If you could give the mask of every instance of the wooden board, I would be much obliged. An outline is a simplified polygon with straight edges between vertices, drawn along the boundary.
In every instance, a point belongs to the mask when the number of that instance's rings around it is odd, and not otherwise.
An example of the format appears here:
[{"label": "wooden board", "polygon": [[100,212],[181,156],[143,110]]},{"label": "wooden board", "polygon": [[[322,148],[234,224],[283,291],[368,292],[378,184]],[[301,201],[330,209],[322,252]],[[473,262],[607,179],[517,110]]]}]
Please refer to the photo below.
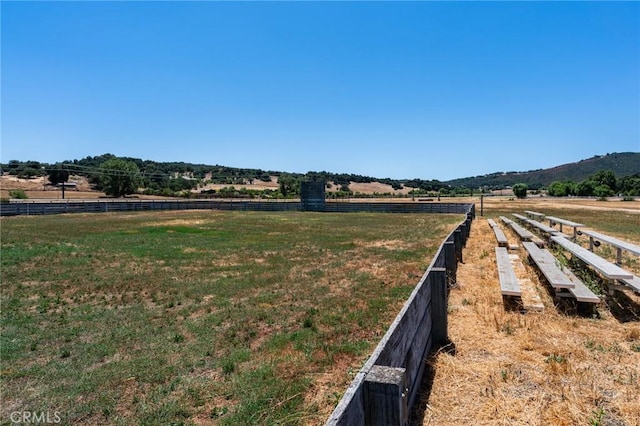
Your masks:
[{"label": "wooden board", "polygon": [[536,221],[532,219],[527,219],[526,222],[530,225],[548,234],[553,235],[557,235],[561,232],[557,230],[540,222]]},{"label": "wooden board", "polygon": [[636,292],[636,293],[640,293],[640,277],[635,276],[634,275],[632,279],[625,279],[620,281],[632,288],[632,290]]},{"label": "wooden board", "polygon": [[529,241],[534,238],[534,234],[512,221],[509,224],[509,225],[523,241]]},{"label": "wooden board", "polygon": [[584,227],[585,225],[571,221],[551,216],[546,216],[547,217],[545,218],[551,222],[565,225],[570,226],[575,228],[578,227]]},{"label": "wooden board", "polygon": [[555,257],[547,249],[540,249],[534,242],[523,242],[523,245],[531,258],[536,264],[551,286],[555,288],[574,288],[576,284],[569,279],[569,277],[560,268]]},{"label": "wooden board", "polygon": [[581,233],[588,236],[600,241],[605,242],[616,247],[620,248],[640,256],[640,246],[638,246],[629,242],[621,240],[590,230],[582,230]]},{"label": "wooden board", "polygon": [[609,262],[601,257],[574,243],[561,236],[552,236],[551,240],[573,254],[598,271],[606,277],[610,279],[632,279],[633,275],[614,264]]},{"label": "wooden board", "polygon": [[572,271],[567,270],[566,273],[567,275],[574,284],[574,288],[569,288],[568,290],[571,295],[579,302],[592,303],[600,303],[600,298],[591,291],[580,279],[575,276]]},{"label": "wooden board", "polygon": [[542,220],[544,219],[546,215],[538,212],[526,210],[524,211],[527,215],[532,216],[533,216]]},{"label": "wooden board", "polygon": [[499,246],[504,247],[508,246],[508,240],[506,236],[502,230],[499,226],[496,226],[492,228],[494,232],[497,242]]},{"label": "wooden board", "polygon": [[502,295],[513,296],[521,296],[521,291],[519,283],[512,266],[507,249],[503,247],[496,247],[495,249],[498,272]]}]

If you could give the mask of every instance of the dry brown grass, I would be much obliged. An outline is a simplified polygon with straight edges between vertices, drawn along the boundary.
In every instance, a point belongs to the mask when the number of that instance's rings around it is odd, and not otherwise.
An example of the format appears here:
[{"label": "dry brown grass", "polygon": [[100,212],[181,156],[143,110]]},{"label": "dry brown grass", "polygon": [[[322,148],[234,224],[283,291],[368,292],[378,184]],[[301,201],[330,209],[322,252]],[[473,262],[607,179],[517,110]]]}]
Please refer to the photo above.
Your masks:
[{"label": "dry brown grass", "polygon": [[555,306],[552,299],[534,274],[530,274],[545,306],[544,312],[523,314],[505,310],[495,269],[494,240],[492,232],[484,219],[478,218],[465,251],[465,264],[459,265],[458,286],[451,291],[449,305],[449,335],[456,348],[455,354],[440,353],[432,361],[434,377],[423,421],[425,425],[457,425],[466,423],[500,425],[576,425],[591,424],[614,425],[640,425],[640,325],[638,321],[621,323],[602,304],[598,309],[599,319],[569,315]]}]

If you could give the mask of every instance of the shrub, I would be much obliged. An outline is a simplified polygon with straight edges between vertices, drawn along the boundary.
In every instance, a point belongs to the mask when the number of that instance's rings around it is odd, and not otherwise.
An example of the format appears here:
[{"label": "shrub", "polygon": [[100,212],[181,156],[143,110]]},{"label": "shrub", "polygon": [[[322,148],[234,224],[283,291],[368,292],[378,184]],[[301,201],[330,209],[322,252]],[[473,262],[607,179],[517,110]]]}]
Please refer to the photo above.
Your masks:
[{"label": "shrub", "polygon": [[514,185],[513,185],[512,189],[515,196],[520,199],[525,198],[526,198],[527,194],[528,187],[526,184],[522,183],[518,183]]},{"label": "shrub", "polygon": [[15,190],[10,190],[9,193],[10,198],[19,199],[28,199],[28,197],[25,191],[21,189],[13,189]]}]

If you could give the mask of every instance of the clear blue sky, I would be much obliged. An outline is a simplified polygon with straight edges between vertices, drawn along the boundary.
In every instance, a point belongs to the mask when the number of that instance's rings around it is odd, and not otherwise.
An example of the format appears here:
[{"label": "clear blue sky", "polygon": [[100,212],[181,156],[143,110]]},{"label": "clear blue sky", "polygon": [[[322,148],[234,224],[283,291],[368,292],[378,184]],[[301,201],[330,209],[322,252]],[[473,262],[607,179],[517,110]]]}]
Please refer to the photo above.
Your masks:
[{"label": "clear blue sky", "polygon": [[159,161],[178,161],[295,172],[324,170],[394,178],[450,179],[500,171],[521,171],[544,168],[612,152],[640,151],[640,2],[78,2],[0,2],[2,30],[2,136],[0,160],[32,160],[54,162],[108,153]]}]

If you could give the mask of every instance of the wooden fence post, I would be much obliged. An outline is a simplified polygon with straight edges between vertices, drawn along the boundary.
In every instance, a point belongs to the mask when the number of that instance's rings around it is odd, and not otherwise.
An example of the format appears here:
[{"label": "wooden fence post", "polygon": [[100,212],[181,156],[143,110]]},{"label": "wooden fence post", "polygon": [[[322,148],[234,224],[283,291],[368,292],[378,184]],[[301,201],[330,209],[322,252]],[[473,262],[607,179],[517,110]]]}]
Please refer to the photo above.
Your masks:
[{"label": "wooden fence post", "polygon": [[448,337],[448,293],[446,283],[446,268],[432,268],[429,274],[431,293],[431,303],[432,331],[432,338],[435,345],[441,346],[445,345],[449,342]]},{"label": "wooden fence post", "polygon": [[446,241],[443,246],[444,247],[445,261],[445,267],[447,271],[448,281],[449,286],[454,285],[457,281],[457,265],[455,249],[455,243],[452,241]]},{"label": "wooden fence post", "polygon": [[370,426],[404,426],[408,421],[407,393],[405,369],[392,367],[374,365],[368,373],[365,380],[363,392],[365,417],[365,425]]},{"label": "wooden fence post", "polygon": [[463,260],[463,243],[462,239],[463,239],[461,227],[460,227],[454,231],[454,240],[455,248],[456,252],[457,262],[464,263]]}]

